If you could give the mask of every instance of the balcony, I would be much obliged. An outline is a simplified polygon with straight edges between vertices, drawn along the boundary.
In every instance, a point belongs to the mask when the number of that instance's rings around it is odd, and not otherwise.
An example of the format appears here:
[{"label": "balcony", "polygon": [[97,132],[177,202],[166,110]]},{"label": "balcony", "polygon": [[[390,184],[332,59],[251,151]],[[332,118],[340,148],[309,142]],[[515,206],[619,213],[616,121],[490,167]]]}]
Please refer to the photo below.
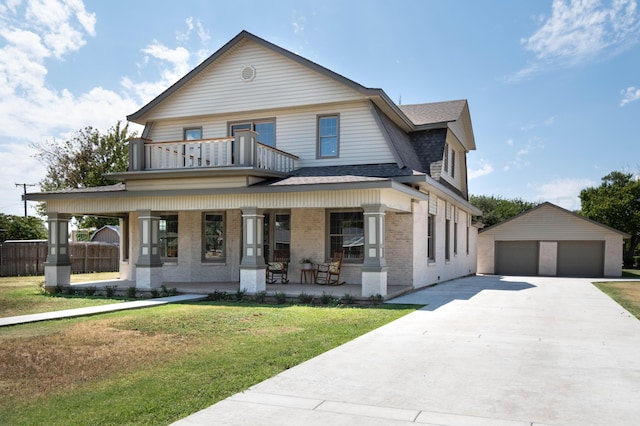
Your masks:
[{"label": "balcony", "polygon": [[155,142],[143,139],[134,139],[129,142],[129,171],[162,171],[192,169],[233,168],[249,168],[286,174],[295,169],[296,156],[258,142],[256,138],[257,133],[250,131],[238,131],[234,137],[219,138],[187,141]]}]

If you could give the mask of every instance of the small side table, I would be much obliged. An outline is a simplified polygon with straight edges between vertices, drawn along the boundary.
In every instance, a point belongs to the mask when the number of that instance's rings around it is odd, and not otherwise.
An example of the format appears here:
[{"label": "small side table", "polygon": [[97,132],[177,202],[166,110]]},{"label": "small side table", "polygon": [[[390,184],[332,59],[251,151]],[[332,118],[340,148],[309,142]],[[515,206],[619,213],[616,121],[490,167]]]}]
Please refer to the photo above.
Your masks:
[{"label": "small side table", "polygon": [[315,283],[315,274],[316,270],[314,269],[301,269],[300,272],[300,283]]}]

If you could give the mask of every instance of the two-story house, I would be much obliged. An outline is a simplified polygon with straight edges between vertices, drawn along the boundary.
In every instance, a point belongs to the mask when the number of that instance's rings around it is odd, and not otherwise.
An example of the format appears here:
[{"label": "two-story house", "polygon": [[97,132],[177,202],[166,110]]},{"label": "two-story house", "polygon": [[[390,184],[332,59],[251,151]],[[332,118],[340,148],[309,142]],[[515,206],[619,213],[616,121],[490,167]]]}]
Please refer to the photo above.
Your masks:
[{"label": "two-story house", "polygon": [[111,175],[122,183],[113,186],[26,195],[26,199],[46,202],[50,229],[49,250],[45,277],[47,286],[69,285],[69,261],[67,247],[68,222],[71,215],[92,215],[120,218],[121,234],[120,278],[133,281],[143,290],[174,282],[236,282],[250,293],[266,290],[265,269],[275,250],[287,250],[291,259],[289,275],[296,278],[299,258],[310,257],[319,262],[328,260],[336,250],[344,253],[340,279],[351,284],[361,284],[363,296],[387,295],[387,283],[422,287],[436,282],[476,273],[476,231],[471,218],[482,213],[468,202],[466,153],[476,148],[467,101],[463,100],[413,105],[397,105],[380,89],[367,88],[298,55],[243,31],[185,76],[138,111],[128,116],[128,120],[145,126],[140,138],[129,142],[130,165],[128,171]]}]

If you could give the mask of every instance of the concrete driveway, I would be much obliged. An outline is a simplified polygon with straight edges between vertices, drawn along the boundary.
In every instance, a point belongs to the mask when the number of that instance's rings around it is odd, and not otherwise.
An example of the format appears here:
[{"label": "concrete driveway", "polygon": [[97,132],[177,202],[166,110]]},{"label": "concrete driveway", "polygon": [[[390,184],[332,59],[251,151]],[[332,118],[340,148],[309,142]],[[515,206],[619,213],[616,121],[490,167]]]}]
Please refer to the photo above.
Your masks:
[{"label": "concrete driveway", "polygon": [[487,276],[459,279],[395,299],[395,303],[427,303],[426,307],[274,377],[177,423],[181,425],[394,425],[423,424],[457,426],[605,425],[628,426],[640,424],[640,322],[592,285],[588,279],[528,278]]}]

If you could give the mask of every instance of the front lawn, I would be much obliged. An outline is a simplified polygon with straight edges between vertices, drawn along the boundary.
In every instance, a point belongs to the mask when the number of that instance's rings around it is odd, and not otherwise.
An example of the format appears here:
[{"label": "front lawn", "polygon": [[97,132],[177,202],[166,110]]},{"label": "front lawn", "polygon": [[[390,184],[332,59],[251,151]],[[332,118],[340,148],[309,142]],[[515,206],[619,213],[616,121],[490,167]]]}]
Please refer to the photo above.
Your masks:
[{"label": "front lawn", "polygon": [[23,425],[45,424],[50,425],[120,425],[124,424],[151,425],[169,424],[367,332],[413,311],[416,306],[383,305],[371,308],[341,307],[315,307],[291,305],[254,305],[246,303],[202,302],[179,304],[87,317],[0,328],[0,424]]},{"label": "front lawn", "polygon": [[612,282],[600,282],[594,283],[598,288],[613,299],[637,318],[640,319],[640,281],[616,281]]},{"label": "front lawn", "polygon": [[[115,300],[100,298],[54,297],[42,294],[40,285],[44,283],[44,276],[29,276],[27,277],[0,277],[0,316],[5,317],[61,310],[114,303]],[[71,275],[71,283],[112,279],[119,277],[117,271],[107,273],[81,274]]]}]

